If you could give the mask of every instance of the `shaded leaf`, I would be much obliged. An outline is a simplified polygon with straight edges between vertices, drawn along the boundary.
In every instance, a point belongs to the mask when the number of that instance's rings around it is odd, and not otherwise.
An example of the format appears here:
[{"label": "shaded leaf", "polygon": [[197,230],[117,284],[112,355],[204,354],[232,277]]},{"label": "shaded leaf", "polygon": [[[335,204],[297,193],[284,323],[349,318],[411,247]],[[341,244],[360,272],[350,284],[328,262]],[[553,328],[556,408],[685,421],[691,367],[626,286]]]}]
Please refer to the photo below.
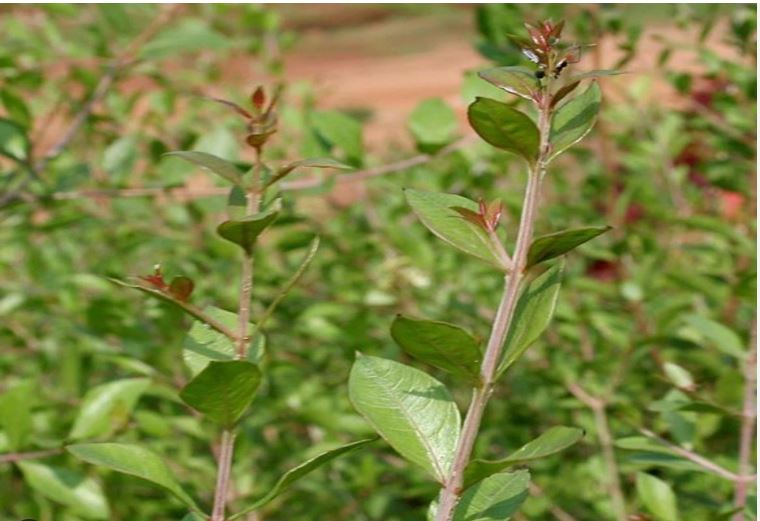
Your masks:
[{"label": "shaded leaf", "polygon": [[391,326],[391,335],[403,350],[412,356],[424,362],[464,378],[474,386],[480,386],[480,366],[482,359],[482,354],[479,346],[480,342],[462,328],[445,322],[412,319],[398,314]]},{"label": "shaded leaf", "polygon": [[237,422],[250,405],[261,382],[261,373],[257,366],[247,361],[239,360],[221,362],[213,361],[182,389],[179,397],[187,404],[205,415],[210,419],[225,428],[230,428]]},{"label": "shaded leaf", "polygon": [[537,90],[538,84],[537,79],[532,71],[524,67],[516,66],[507,66],[494,68],[481,71],[478,74],[481,78],[501,89],[505,91],[528,100],[532,100],[532,93]]},{"label": "shaded leaf", "polygon": [[443,384],[421,371],[390,360],[358,354],[351,371],[349,381],[349,396],[355,408],[396,451],[408,460],[420,466],[441,483],[446,479],[459,436],[460,426],[460,413],[449,392]]},{"label": "shaded leaf", "polygon": [[371,443],[375,442],[378,438],[371,438],[350,443],[322,453],[291,469],[281,476],[269,492],[264,496],[235,514],[228,519],[233,520],[266,505],[286,490],[292,484],[303,477],[322,466],[339,457],[355,451]]},{"label": "shaded leaf", "polygon": [[534,239],[529,249],[526,269],[540,263],[562,255],[613,228],[609,226],[601,227],[587,227],[562,231],[542,236]]},{"label": "shaded leaf", "polygon": [[678,521],[679,518],[676,497],[669,484],[652,475],[645,473],[637,473],[636,478],[636,489],[638,497],[644,505],[655,517],[656,521]]},{"label": "shaded leaf", "polygon": [[693,314],[683,317],[683,321],[717,349],[726,354],[742,360],[745,356],[745,350],[741,339],[738,334],[726,326],[718,322],[696,314]]},{"label": "shaded leaf", "polygon": [[43,496],[55,502],[71,508],[72,512],[86,518],[95,519],[109,519],[110,515],[108,503],[101,487],[96,481],[77,472],[66,469],[29,461],[21,461],[17,463],[23,475],[25,482]]},{"label": "shaded leaf", "polygon": [[16,451],[23,447],[33,430],[31,411],[32,401],[32,396],[35,391],[35,384],[31,381],[26,381],[9,388],[0,395],[0,427],[5,435],[9,450]]},{"label": "shaded leaf", "polygon": [[505,343],[503,357],[498,370],[498,376],[502,375],[508,368],[518,360],[529,346],[537,339],[550,323],[556,304],[562,279],[563,263],[559,262],[554,266],[528,284],[519,298]]},{"label": "shaded leaf", "polygon": [[439,98],[432,98],[420,102],[412,112],[407,123],[409,129],[417,144],[422,147],[439,147],[448,144],[455,137],[458,124],[455,112],[445,101]]},{"label": "shaded leaf", "polygon": [[586,91],[567,102],[557,109],[552,119],[550,136],[551,152],[550,159],[554,158],[568,148],[579,141],[590,131],[594,124],[601,105],[601,90],[596,82],[593,82]]},{"label": "shaded leaf", "polygon": [[167,156],[175,156],[202,167],[237,185],[241,185],[243,181],[242,173],[233,163],[208,153],[196,151],[176,151],[165,154]]},{"label": "shaded leaf", "polygon": [[530,163],[534,162],[538,155],[539,147],[539,132],[533,121],[525,114],[504,103],[492,99],[479,97],[468,107],[468,119],[472,127],[480,137],[490,144],[500,149],[520,155]]},{"label": "shaded leaf", "polygon": [[170,470],[160,457],[150,450],[135,445],[115,443],[92,443],[66,446],[66,450],[80,459],[92,464],[106,467],[119,472],[135,476],[161,486],[171,492],[184,503],[196,511],[200,511],[195,502],[178,483]]},{"label": "shaded leaf", "polygon": [[477,459],[470,461],[465,470],[464,487],[467,488],[485,478],[512,466],[519,465],[555,454],[571,446],[580,440],[584,434],[582,429],[561,426],[553,427],[505,458],[498,460],[489,460]]},{"label": "shaded leaf", "polygon": [[238,220],[229,220],[222,223],[217,227],[217,232],[222,238],[238,245],[247,253],[250,255],[254,245],[258,237],[268,226],[272,224],[279,214],[280,208],[280,204],[274,204],[273,207],[265,211],[254,215],[250,215]]},{"label": "shaded leaf", "polygon": [[350,166],[330,158],[315,158],[311,159],[306,159],[292,162],[280,167],[272,177],[265,185],[269,186],[280,180],[298,168],[328,168],[346,170],[354,168]]},{"label": "shaded leaf", "polygon": [[30,148],[30,142],[25,130],[22,126],[6,118],[0,118],[0,154],[18,161],[28,160]]},{"label": "shaded leaf", "polygon": [[[235,359],[236,351],[236,345],[229,337],[210,327],[205,322],[195,320],[183,342],[183,360],[193,375],[197,375],[212,361],[229,361]],[[234,313],[211,306],[203,310],[204,314],[230,329],[237,331],[239,326],[238,316]],[[265,347],[265,338],[261,333],[255,334],[255,326],[250,324],[248,334],[252,339],[252,344],[249,348],[248,361],[257,363]]]},{"label": "shaded leaf", "polygon": [[77,440],[102,436],[110,434],[124,425],[141,395],[150,386],[150,380],[146,378],[131,378],[114,381],[91,388],[85,395],[76,418],[69,434],[68,439]]},{"label": "shaded leaf", "polygon": [[518,510],[527,497],[530,480],[530,473],[526,470],[521,470],[516,472],[495,474],[484,479],[466,490],[454,511],[453,521],[506,521]]},{"label": "shaded leaf", "polygon": [[444,241],[465,252],[500,268],[505,269],[486,230],[464,218],[456,208],[462,208],[475,212],[479,211],[477,203],[466,198],[456,195],[421,191],[406,189],[405,194],[407,200],[415,213],[429,230]]}]

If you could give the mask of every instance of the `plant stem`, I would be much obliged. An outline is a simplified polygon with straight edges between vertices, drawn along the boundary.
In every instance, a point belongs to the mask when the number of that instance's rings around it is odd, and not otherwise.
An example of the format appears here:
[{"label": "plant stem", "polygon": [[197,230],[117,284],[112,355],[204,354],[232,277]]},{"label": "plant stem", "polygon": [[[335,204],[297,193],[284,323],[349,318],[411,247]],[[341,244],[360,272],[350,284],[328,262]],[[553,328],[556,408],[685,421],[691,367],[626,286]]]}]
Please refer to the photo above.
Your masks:
[{"label": "plant stem", "polygon": [[224,521],[225,517],[225,508],[227,495],[231,472],[232,458],[234,447],[235,434],[230,430],[225,429],[222,433],[220,451],[218,462],[218,468],[217,477],[211,521]]},{"label": "plant stem", "polygon": [[541,180],[545,172],[549,154],[550,107],[547,98],[539,108],[539,130],[540,140],[538,158],[528,174],[528,179],[512,264],[512,270],[505,278],[505,286],[497,312],[493,322],[481,369],[482,386],[475,389],[463,426],[449,475],[440,494],[436,521],[451,521],[457,504],[463,491],[464,470],[469,462],[485,409],[493,390],[497,369],[500,362],[505,339],[508,332],[517,302],[526,264],[540,193]]},{"label": "plant stem", "polygon": [[[245,251],[242,260],[238,320],[238,340],[236,358],[240,360],[246,359],[250,342],[249,325],[251,314],[251,297],[254,273],[252,252]],[[217,478],[211,521],[225,521],[225,510],[232,467],[232,459],[236,434],[234,429],[225,429],[222,433],[219,453]],[[253,172],[253,181],[247,197],[247,215],[258,213],[261,199],[260,188],[260,180],[263,167],[260,148],[256,148],[256,160]]]},{"label": "plant stem", "polygon": [[608,481],[607,486],[612,504],[612,508],[616,519],[619,521],[625,521],[628,519],[626,511],[625,499],[620,481],[618,468],[614,452],[614,440],[609,427],[609,422],[606,410],[606,403],[601,400],[597,406],[591,407],[594,415],[598,437],[606,467]]},{"label": "plant stem", "polygon": [[751,473],[751,457],[755,426],[757,414],[756,407],[756,390],[757,378],[756,367],[757,357],[756,334],[756,320],[753,320],[750,338],[750,351],[745,362],[744,372],[745,384],[744,398],[740,436],[738,475],[740,479],[736,482],[734,506],[742,509],[733,516],[732,521],[743,521],[748,492],[750,485],[750,480],[746,479]]},{"label": "plant stem", "polygon": [[62,448],[56,448],[54,449],[27,452],[9,453],[0,455],[0,463],[8,463],[32,459],[40,459],[64,453]]}]

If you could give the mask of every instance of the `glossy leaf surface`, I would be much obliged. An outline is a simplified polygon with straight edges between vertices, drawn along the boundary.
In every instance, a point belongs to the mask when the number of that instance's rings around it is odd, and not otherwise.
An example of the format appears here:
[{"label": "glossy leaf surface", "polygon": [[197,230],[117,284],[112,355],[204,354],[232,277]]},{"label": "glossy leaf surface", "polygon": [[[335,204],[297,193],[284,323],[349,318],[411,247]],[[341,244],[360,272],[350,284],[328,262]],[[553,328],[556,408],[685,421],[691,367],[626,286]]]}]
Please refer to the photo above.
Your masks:
[{"label": "glossy leaf surface", "polygon": [[453,457],[460,431],[460,413],[449,392],[443,384],[421,371],[390,360],[358,354],[349,377],[349,396],[354,406],[383,438],[401,455],[424,469],[439,482],[443,482],[448,472]]},{"label": "glossy leaf surface", "polygon": [[539,132],[535,124],[527,115],[504,103],[492,99],[479,97],[468,107],[468,119],[472,127],[480,137],[493,146],[518,155],[526,159],[529,163],[533,163],[538,155],[539,143]]},{"label": "glossy leaf surface", "polygon": [[501,89],[512,94],[532,101],[532,91],[537,90],[538,82],[533,72],[524,67],[516,66],[508,66],[494,68],[481,71],[478,74],[481,78]]}]

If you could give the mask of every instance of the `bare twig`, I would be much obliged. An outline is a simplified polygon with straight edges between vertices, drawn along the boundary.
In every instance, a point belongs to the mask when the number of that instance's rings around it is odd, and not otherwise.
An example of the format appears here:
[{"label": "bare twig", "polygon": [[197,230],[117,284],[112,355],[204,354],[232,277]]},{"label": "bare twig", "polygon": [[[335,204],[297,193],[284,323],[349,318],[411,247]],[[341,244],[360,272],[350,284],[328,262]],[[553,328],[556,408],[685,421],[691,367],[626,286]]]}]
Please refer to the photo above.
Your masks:
[{"label": "bare twig", "polygon": [[11,463],[24,460],[39,459],[61,454],[63,453],[63,448],[56,448],[45,450],[28,452],[12,453],[0,455],[0,463]]},{"label": "bare twig", "polygon": [[653,432],[647,429],[639,428],[639,432],[648,438],[656,441],[678,455],[729,481],[736,482],[750,482],[755,480],[756,476],[740,476],[697,454],[672,443]]},{"label": "bare twig", "polygon": [[739,461],[738,471],[740,480],[736,484],[734,506],[742,509],[734,515],[732,521],[742,521],[744,517],[743,510],[747,501],[749,482],[748,477],[751,472],[751,459],[757,413],[756,406],[756,393],[757,373],[756,360],[757,356],[756,333],[756,318],[752,324],[750,338],[750,351],[745,362],[744,369],[745,389],[744,396],[742,420],[740,434]]},{"label": "bare twig", "polygon": [[[213,187],[202,190],[191,190],[184,187],[170,188],[136,187],[120,189],[99,189],[57,192],[48,196],[53,200],[73,200],[87,198],[100,198],[168,197],[185,200],[226,195],[230,192],[228,187]],[[468,136],[459,140],[444,148],[435,154],[421,154],[399,161],[376,167],[369,168],[348,173],[335,175],[331,178],[338,184],[360,181],[389,174],[398,173],[413,167],[422,165],[451,154],[472,142],[472,137]],[[279,189],[285,191],[293,191],[319,187],[325,184],[326,180],[321,177],[311,177],[292,181],[280,182]]]}]

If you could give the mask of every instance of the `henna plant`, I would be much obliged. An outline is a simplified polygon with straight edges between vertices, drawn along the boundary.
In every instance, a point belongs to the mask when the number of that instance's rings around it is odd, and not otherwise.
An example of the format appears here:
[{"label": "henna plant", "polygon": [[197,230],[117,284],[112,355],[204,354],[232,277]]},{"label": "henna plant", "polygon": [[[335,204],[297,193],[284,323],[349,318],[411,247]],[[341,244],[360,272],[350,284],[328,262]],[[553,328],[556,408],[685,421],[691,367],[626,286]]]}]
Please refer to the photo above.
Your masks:
[{"label": "henna plant", "polygon": [[488,263],[504,276],[504,288],[484,352],[480,348],[478,339],[461,328],[447,323],[397,316],[391,327],[391,335],[404,351],[423,362],[453,374],[472,388],[472,398],[463,424],[456,404],[443,384],[420,370],[389,360],[358,354],[350,375],[349,392],[353,404],[383,438],[405,458],[426,470],[442,486],[438,500],[431,505],[428,518],[438,521],[477,519],[505,520],[515,513],[529,492],[529,471],[502,472],[510,467],[553,454],[575,443],[583,434],[579,428],[556,426],[503,460],[491,461],[471,458],[486,405],[499,378],[505,374],[548,325],[556,302],[562,276],[562,259],[540,274],[543,263],[557,258],[610,229],[606,226],[571,229],[533,239],[533,231],[539,207],[541,184],[551,161],[587,134],[594,124],[601,100],[600,89],[595,81],[582,93],[560,105],[585,80],[614,73],[610,71],[573,72],[571,65],[579,61],[581,47],[560,40],[563,23],[544,22],[534,26],[526,24],[529,38],[512,37],[534,67],[501,67],[480,72],[482,78],[507,92],[531,102],[537,114],[535,119],[504,102],[479,97],[468,109],[469,122],[479,136],[493,146],[520,156],[528,165],[527,185],[513,252],[510,256],[498,231],[502,208],[500,201],[476,203],[462,196],[405,190],[407,200],[424,225],[445,242]]},{"label": "henna plant", "polygon": [[226,514],[237,426],[250,405],[263,378],[260,366],[265,344],[264,327],[279,303],[300,278],[313,258],[320,241],[316,236],[296,272],[273,299],[261,316],[252,321],[251,295],[254,278],[254,254],[258,239],[277,218],[281,210],[280,200],[276,198],[277,183],[298,168],[346,168],[342,164],[330,159],[310,159],[297,161],[272,169],[262,159],[263,148],[277,129],[277,118],[274,109],[280,90],[278,89],[268,104],[264,90],[260,86],[252,93],[252,111],[225,100],[216,100],[232,108],[247,121],[246,143],[254,148],[256,161],[250,171],[244,174],[233,164],[210,154],[194,151],[173,152],[167,155],[176,156],[209,170],[232,183],[228,211],[230,218],[218,226],[217,232],[220,237],[240,247],[242,254],[238,315],[213,307],[202,309],[190,301],[194,285],[188,277],[179,276],[166,283],[159,267],[154,273],[130,282],[112,279],[115,283],[136,289],[176,305],[195,319],[183,352],[183,358],[193,377],[178,394],[184,403],[218,426],[220,430],[216,480],[210,517],[176,481],[166,464],[155,454],[139,446],[117,443],[84,443],[67,446],[67,450],[84,461],[143,478],[167,489],[191,509],[186,519],[221,521],[236,519],[267,504],[285,490],[291,483],[334,458],[360,448],[373,440],[360,440],[323,453],[290,470],[282,476],[268,493],[232,515]]}]

